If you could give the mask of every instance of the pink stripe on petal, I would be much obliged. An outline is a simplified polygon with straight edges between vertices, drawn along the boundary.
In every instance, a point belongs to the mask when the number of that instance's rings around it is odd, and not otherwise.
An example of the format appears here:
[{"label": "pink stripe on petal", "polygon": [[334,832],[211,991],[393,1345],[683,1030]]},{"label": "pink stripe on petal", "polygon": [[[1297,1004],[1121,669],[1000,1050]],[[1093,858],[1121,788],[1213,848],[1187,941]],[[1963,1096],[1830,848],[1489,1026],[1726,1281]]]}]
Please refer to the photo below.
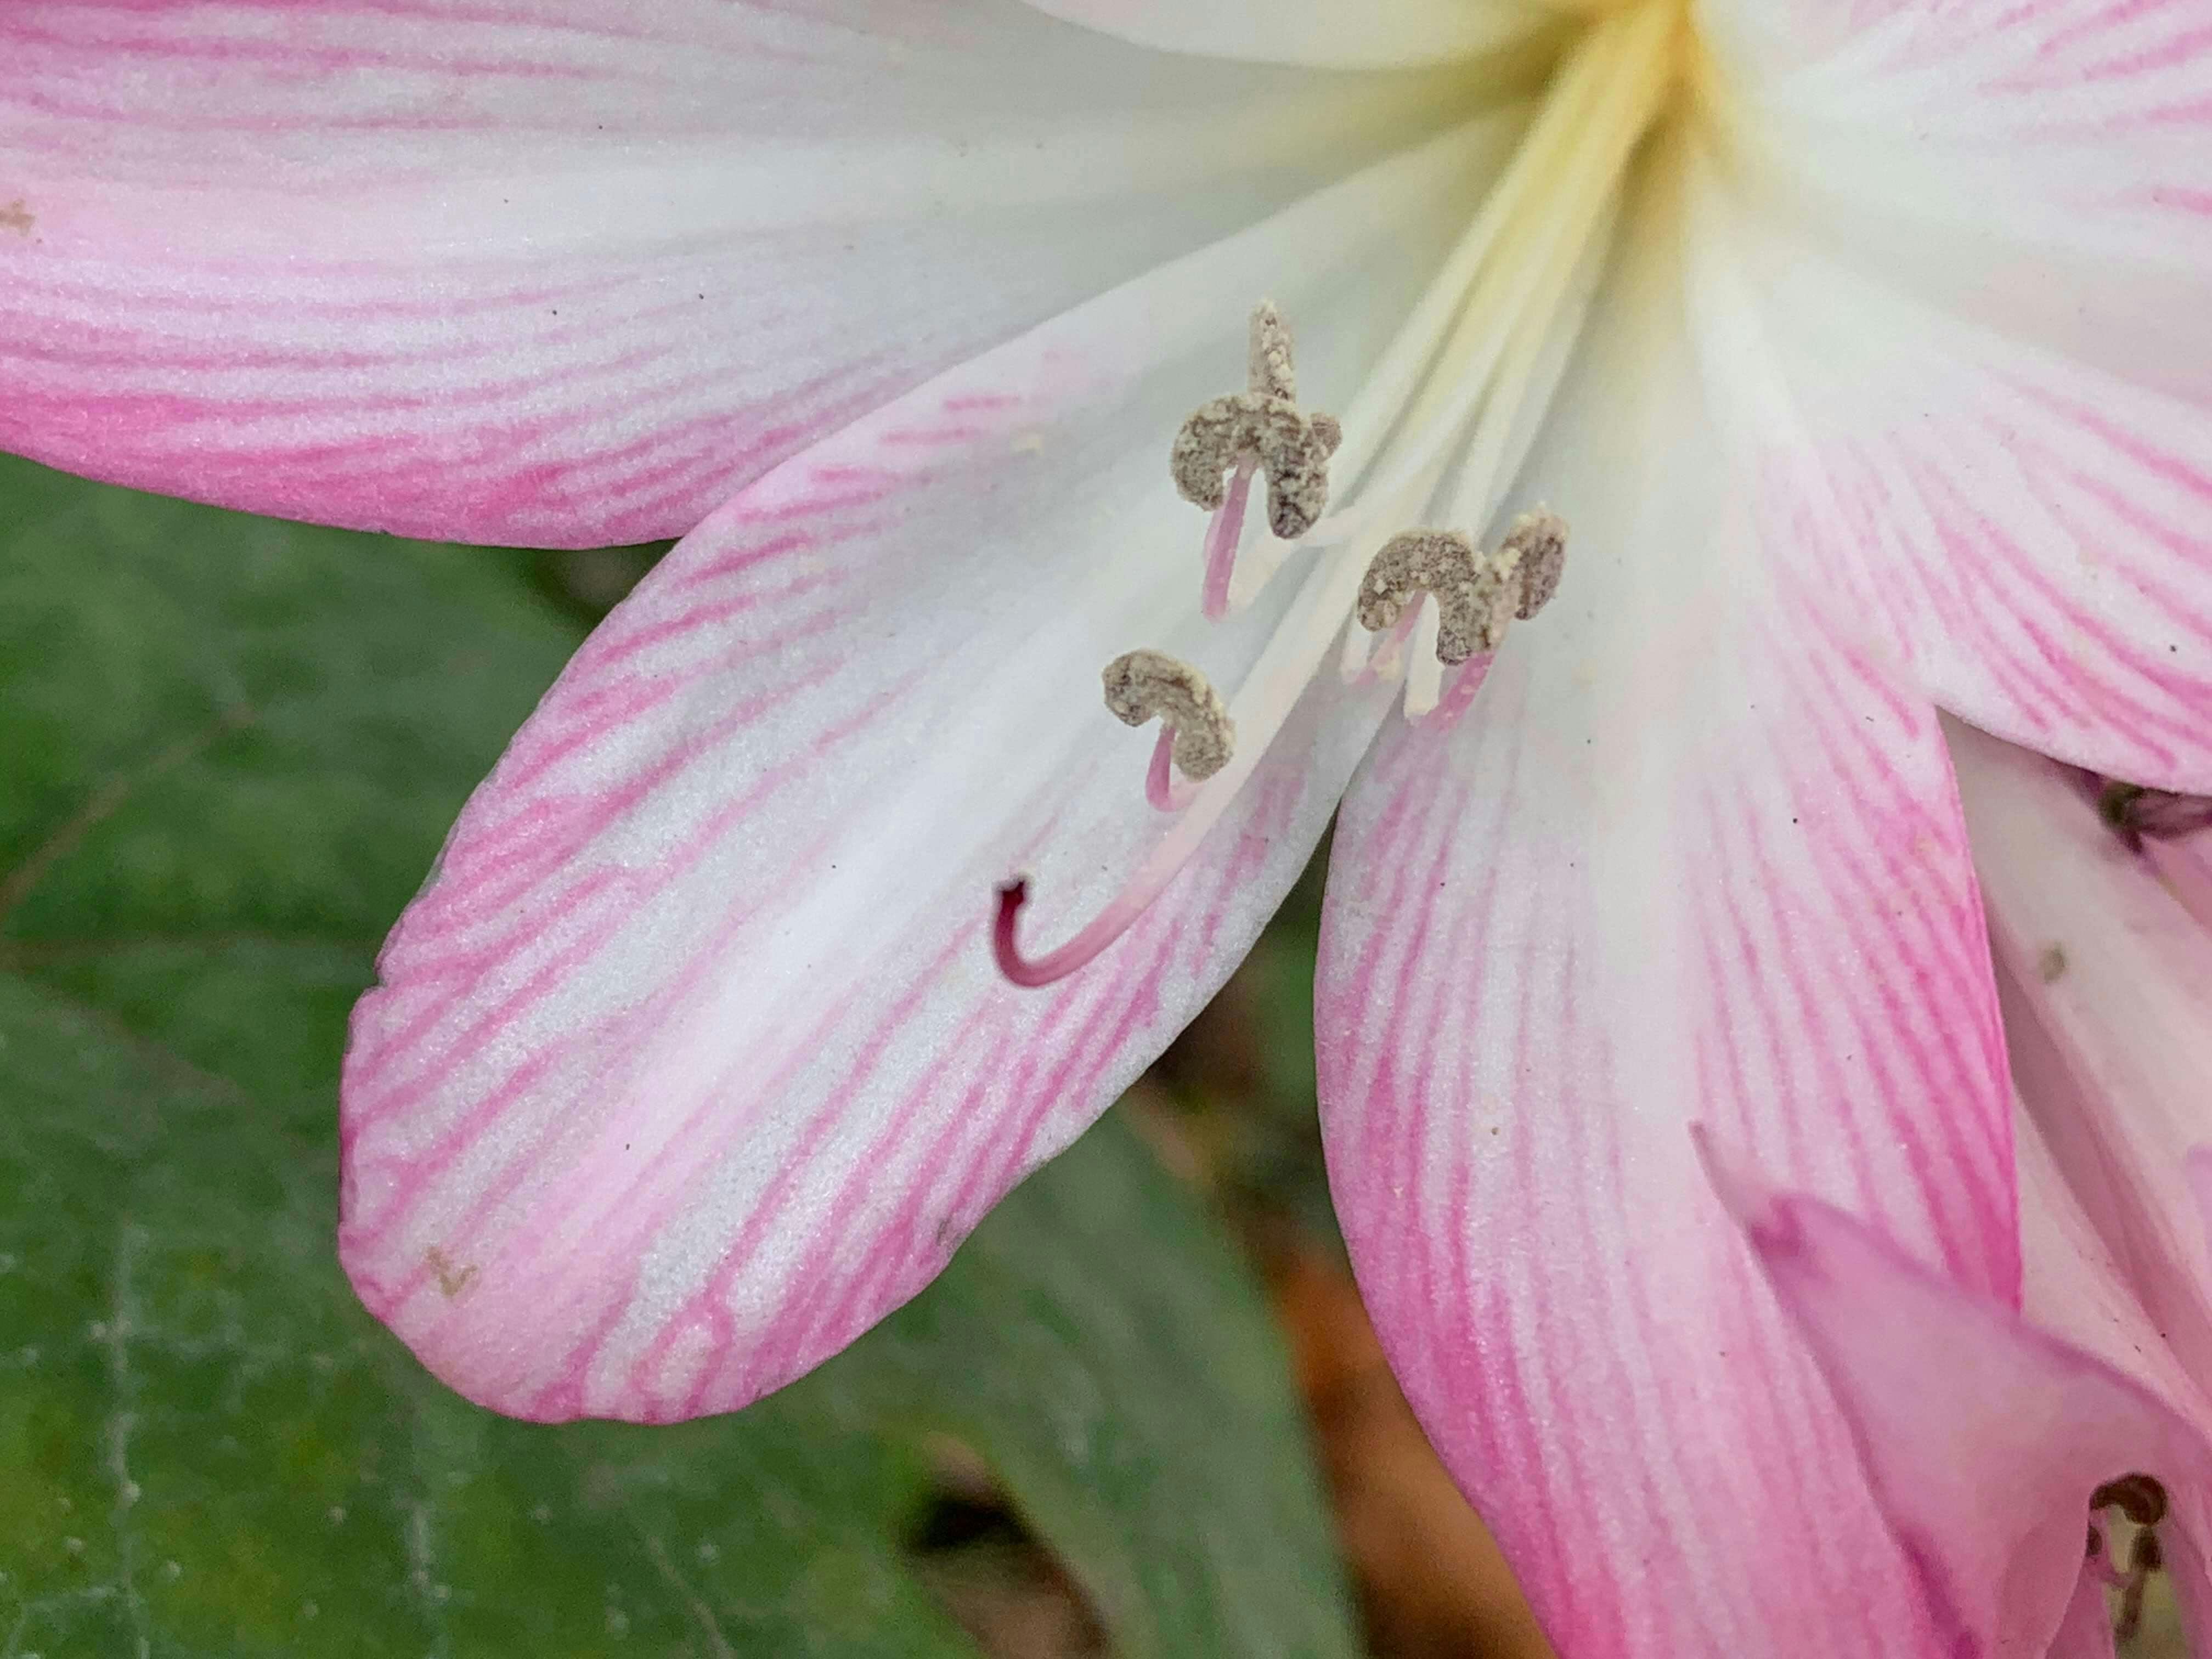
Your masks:
[{"label": "pink stripe on petal", "polygon": [[2107,366],[2076,341],[2058,350],[1939,309],[1824,258],[1802,238],[1773,234],[1710,189],[1702,193],[1698,287],[1707,318],[1708,369],[1741,424],[1760,436],[1756,481],[1763,511],[1791,527],[1773,545],[1809,581],[1832,585],[1896,643],[1916,676],[1945,707],[2007,738],[2104,773],[2183,791],[2212,787],[2212,349],[2194,319],[2177,314],[2155,355]]},{"label": "pink stripe on petal", "polygon": [[[1744,100],[1727,118],[1771,175],[1776,204],[1882,265],[1951,285],[1990,310],[2039,288],[2052,301],[2078,280],[2065,266],[2073,256],[2109,264],[2119,282],[2126,264],[2197,270],[2212,236],[2203,204],[2212,187],[2212,33],[2196,0],[1952,0],[1940,6],[1915,0],[1707,0],[1700,13],[1717,64]],[[2139,338],[2156,337],[2153,319],[2135,319]]]}]

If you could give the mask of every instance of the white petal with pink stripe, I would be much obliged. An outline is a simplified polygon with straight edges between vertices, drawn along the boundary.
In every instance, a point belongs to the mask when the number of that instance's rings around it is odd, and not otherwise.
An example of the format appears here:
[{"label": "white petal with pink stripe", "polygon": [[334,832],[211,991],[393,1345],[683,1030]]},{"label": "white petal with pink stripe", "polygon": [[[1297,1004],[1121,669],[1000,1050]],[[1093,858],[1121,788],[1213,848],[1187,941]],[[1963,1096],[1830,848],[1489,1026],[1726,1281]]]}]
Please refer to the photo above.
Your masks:
[{"label": "white petal with pink stripe", "polygon": [[2004,1071],[1979,910],[1935,712],[1860,617],[1779,555],[1796,526],[1740,482],[1729,428],[1702,411],[1736,389],[1688,349],[1678,237],[1692,219],[1657,187],[1520,489],[1576,507],[1573,575],[1540,629],[1501,653],[1456,729],[1389,728],[1346,799],[1333,852],[1318,996],[1324,1129],[1346,1238],[1387,1347],[1432,1438],[1492,1523],[1556,1644],[1577,1655],[1778,1652],[1777,1632],[1814,1627],[1828,1651],[1934,1652],[1913,1579],[1887,1535],[1826,1394],[1705,1188],[1687,1132],[1697,1119],[1798,1183],[1880,1223],[1960,1282],[2004,1297],[2017,1291]]},{"label": "white petal with pink stripe", "polygon": [[0,445],[77,471],[265,513],[471,541],[588,545],[685,533],[743,483],[936,371],[1468,114],[1499,94],[1492,82],[1428,73],[1335,76],[1171,60],[1047,18],[1013,0],[522,1],[461,8],[333,0],[228,0],[190,7],[17,0],[0,22]]},{"label": "white petal with pink stripe", "polygon": [[1107,962],[1038,997],[998,979],[984,933],[991,882],[1022,865],[1038,876],[1037,927],[1056,933],[1102,901],[1160,823],[1140,785],[1150,739],[1104,720],[1093,667],[1129,637],[1161,637],[1233,678],[1256,658],[1291,593],[1286,586],[1223,630],[1202,622],[1183,506],[1164,485],[1163,436],[1241,353],[1245,310],[1259,284],[1297,273],[1283,299],[1322,325],[1307,378],[1323,391],[1354,373],[1441,252],[1437,202],[1475,194],[1511,129],[1492,125],[1412,154],[939,379],[769,475],[687,539],[587,644],[462,817],[431,884],[398,927],[356,1019],[346,1094],[345,1259],[365,1299],[456,1388],[510,1413],[670,1418],[733,1407],[807,1368],[921,1285],[1003,1190],[1082,1128],[1220,981],[1304,860],[1388,695],[1309,700],[1266,750],[1195,859]]},{"label": "white petal with pink stripe", "polygon": [[2160,884],[2148,862],[2100,821],[2085,784],[2048,760],[1957,726],[1950,735],[1990,915],[2019,1090],[2137,1297],[2182,1364],[2212,1391],[2212,1278],[2203,1266],[2204,1217],[2187,1174],[2187,1154],[2212,1136],[2212,935]]}]

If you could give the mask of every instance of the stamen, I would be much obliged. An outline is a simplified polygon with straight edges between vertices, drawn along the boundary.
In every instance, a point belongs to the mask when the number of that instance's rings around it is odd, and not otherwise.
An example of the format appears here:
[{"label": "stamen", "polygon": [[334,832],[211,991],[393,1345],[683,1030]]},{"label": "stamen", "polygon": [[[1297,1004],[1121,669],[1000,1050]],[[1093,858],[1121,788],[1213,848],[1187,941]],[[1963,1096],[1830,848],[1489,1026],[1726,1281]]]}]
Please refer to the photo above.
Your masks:
[{"label": "stamen", "polygon": [[[1179,429],[1171,449],[1170,471],[1178,491],[1188,501],[1210,510],[1224,508],[1231,498],[1224,477],[1249,461],[1267,477],[1270,528],[1285,541],[1304,534],[1327,508],[1329,460],[1342,441],[1341,428],[1331,416],[1305,416],[1297,408],[1291,336],[1271,301],[1262,301],[1251,316],[1247,392],[1210,400],[1192,414]],[[1242,508],[1234,517],[1241,532]]]},{"label": "stamen", "polygon": [[2163,1551],[2157,1533],[2146,1526],[2136,1532],[2130,1544],[2129,1564],[2121,1585],[2118,1606],[2113,1620],[2113,1634],[2122,1643],[2134,1637],[2141,1624],[2150,1576],[2163,1566]]},{"label": "stamen", "polygon": [[[1534,616],[1558,590],[1566,527],[1547,512],[1522,516],[1489,553],[1454,531],[1416,529],[1377,547],[1391,527],[1425,520],[1487,526],[1538,431],[1603,269],[1631,161],[1679,72],[1680,8],[1638,5],[1593,23],[1562,66],[1520,152],[1358,391],[1347,423],[1299,410],[1291,335],[1271,302],[1251,315],[1245,390],[1202,404],[1177,429],[1169,462],[1178,494],[1212,514],[1203,544],[1202,611],[1217,622],[1243,606],[1289,557],[1321,552],[1235,699],[1236,720],[1198,671],[1157,652],[1130,652],[1105,670],[1108,707],[1126,723],[1162,722],[1146,775],[1147,800],[1176,816],[1122,887],[1060,948],[1030,960],[1015,939],[1026,881],[1000,887],[992,939],[1000,969],[1013,983],[1040,987],[1089,963],[1148,912],[1224,819],[1345,629],[1342,669],[1348,680],[1404,673],[1407,716],[1455,719],[1472,703],[1510,623]],[[1253,475],[1266,472],[1271,538],[1242,544]],[[1331,512],[1330,471],[1354,500]]]},{"label": "stamen", "polygon": [[1432,711],[1440,701],[1446,668],[1436,653],[1441,629],[1437,605],[1420,603],[1413,609],[1417,623],[1411,636],[1408,664],[1401,708],[1407,720],[1419,720]]},{"label": "stamen", "polygon": [[1401,533],[1388,542],[1368,567],[1358,604],[1359,623],[1372,632],[1391,628],[1423,592],[1437,600],[1440,622],[1436,654],[1445,665],[1458,665],[1477,653],[1495,650],[1519,602],[1518,582],[1481,556],[1468,538],[1455,531],[1418,530]]},{"label": "stamen", "polygon": [[1124,653],[1108,665],[1102,675],[1106,708],[1126,724],[1139,727],[1157,716],[1174,732],[1173,760],[1187,776],[1201,781],[1220,771],[1234,756],[1235,727],[1222,701],[1203,673],[1191,665],[1157,651],[1141,649]]},{"label": "stamen", "polygon": [[1396,623],[1376,641],[1375,647],[1366,662],[1363,681],[1397,682],[1405,673],[1407,649],[1423,617],[1433,614],[1434,607],[1422,605],[1418,599],[1405,609]]},{"label": "stamen", "polygon": [[1248,389],[1255,395],[1295,402],[1296,385],[1291,336],[1272,301],[1263,300],[1255,309],[1249,321],[1248,359]]},{"label": "stamen", "polygon": [[1443,688],[1436,707],[1427,717],[1448,727],[1465,714],[1473,705],[1489,670],[1491,659],[1484,658],[1472,660],[1462,665],[1449,684]]},{"label": "stamen", "polygon": [[1455,531],[1420,530],[1402,532],[1387,543],[1369,566],[1358,601],[1359,623],[1372,632],[1391,628],[1419,592],[1435,597],[1440,616],[1435,658],[1445,665],[1456,665],[1475,654],[1497,650],[1512,618],[1533,617],[1557,590],[1565,556],[1565,524],[1541,507],[1516,520],[1497,553],[1480,555],[1468,538]]}]

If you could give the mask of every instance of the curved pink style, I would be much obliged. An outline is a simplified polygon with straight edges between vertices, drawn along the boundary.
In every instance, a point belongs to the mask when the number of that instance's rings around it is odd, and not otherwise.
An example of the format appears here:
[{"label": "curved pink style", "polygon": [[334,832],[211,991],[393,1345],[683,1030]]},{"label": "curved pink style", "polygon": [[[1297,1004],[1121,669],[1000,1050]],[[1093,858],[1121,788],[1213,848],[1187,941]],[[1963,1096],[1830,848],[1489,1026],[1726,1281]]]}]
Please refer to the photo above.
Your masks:
[{"label": "curved pink style", "polygon": [[1125,902],[1111,904],[1066,944],[1036,958],[1025,956],[1017,943],[1018,917],[1027,899],[1027,881],[1017,878],[997,888],[992,939],[994,960],[1001,975],[1012,985],[1036,989],[1061,981],[1091,963],[1126,933],[1141,911]]}]

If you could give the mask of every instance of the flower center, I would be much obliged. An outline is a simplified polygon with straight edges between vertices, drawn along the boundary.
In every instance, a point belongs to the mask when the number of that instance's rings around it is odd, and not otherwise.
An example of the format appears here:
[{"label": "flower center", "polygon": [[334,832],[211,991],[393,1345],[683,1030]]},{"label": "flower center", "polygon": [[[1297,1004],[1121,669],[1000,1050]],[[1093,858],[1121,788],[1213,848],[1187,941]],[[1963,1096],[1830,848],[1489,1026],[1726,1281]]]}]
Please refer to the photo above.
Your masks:
[{"label": "flower center", "polygon": [[[1255,312],[1246,388],[1202,404],[1175,437],[1170,466],[1176,488],[1212,514],[1201,543],[1200,608],[1217,623],[1243,608],[1295,558],[1308,564],[1298,590],[1252,670],[1225,705],[1199,669],[1152,652],[1130,653],[1107,670],[1109,703],[1123,720],[1163,719],[1146,794],[1176,818],[1122,892],[1065,945],[1036,960],[1022,956],[1014,936],[1024,884],[1002,887],[994,942],[1001,969],[1018,984],[1044,984],[1085,963],[1146,909],[1218,823],[1341,637],[1338,671],[1347,682],[1403,677],[1405,715],[1453,719],[1469,704],[1510,619],[1532,616],[1559,583],[1567,526],[1550,513],[1525,515],[1493,553],[1479,553],[1475,538],[1494,519],[1565,368],[1619,215],[1632,157],[1680,80],[1688,36],[1684,0],[1644,0],[1594,21],[1563,59],[1514,157],[1338,420],[1298,406],[1291,332],[1268,302]],[[1175,685],[1176,701],[1115,702],[1116,671],[1136,658],[1153,684]],[[1255,474],[1267,479],[1269,536],[1247,537],[1247,504]],[[1179,706],[1205,711],[1200,741],[1187,744]],[[1188,766],[1186,752],[1204,754],[1204,775]]]}]

